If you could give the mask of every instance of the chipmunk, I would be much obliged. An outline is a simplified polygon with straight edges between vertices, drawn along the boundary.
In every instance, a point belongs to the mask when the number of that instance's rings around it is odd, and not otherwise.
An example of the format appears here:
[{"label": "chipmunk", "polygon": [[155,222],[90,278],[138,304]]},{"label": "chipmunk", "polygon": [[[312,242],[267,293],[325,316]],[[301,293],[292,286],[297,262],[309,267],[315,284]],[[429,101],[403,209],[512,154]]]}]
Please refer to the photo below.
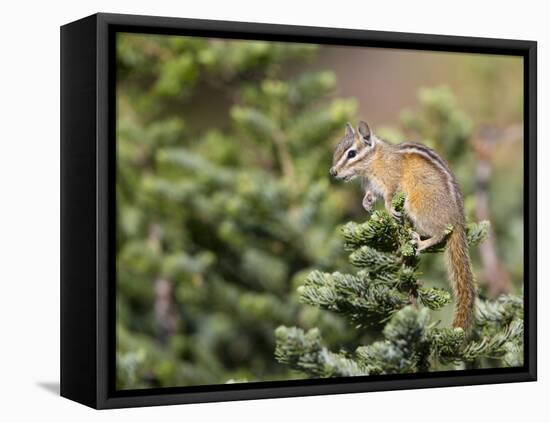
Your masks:
[{"label": "chipmunk", "polygon": [[468,330],[472,320],[476,290],[466,238],[463,198],[458,184],[447,163],[431,149],[421,144],[413,143],[389,144],[378,138],[370,129],[366,123],[361,121],[356,132],[351,124],[347,123],[345,135],[335,148],[330,175],[340,180],[349,181],[360,176],[365,192],[362,206],[370,212],[376,199],[383,198],[386,210],[397,219],[400,215],[392,206],[392,198],[399,191],[405,194],[404,211],[411,221],[416,232],[417,253],[442,242],[448,233],[448,224],[452,225],[453,229],[446,244],[447,267],[451,284],[457,304],[452,326]]}]

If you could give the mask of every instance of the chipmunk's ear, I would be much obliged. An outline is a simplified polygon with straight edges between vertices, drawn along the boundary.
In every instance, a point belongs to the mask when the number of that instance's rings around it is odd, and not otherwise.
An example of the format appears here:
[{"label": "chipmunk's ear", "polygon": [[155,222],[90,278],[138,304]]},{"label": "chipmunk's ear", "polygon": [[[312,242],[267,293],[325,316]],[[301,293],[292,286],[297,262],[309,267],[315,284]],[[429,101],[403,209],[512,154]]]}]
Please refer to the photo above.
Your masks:
[{"label": "chipmunk's ear", "polygon": [[369,146],[372,145],[372,133],[367,123],[361,120],[358,126],[358,131],[362,139],[365,143],[365,144]]},{"label": "chipmunk's ear", "polygon": [[348,122],[346,125],[346,130],[345,135],[350,137],[355,135],[355,131],[352,125]]}]

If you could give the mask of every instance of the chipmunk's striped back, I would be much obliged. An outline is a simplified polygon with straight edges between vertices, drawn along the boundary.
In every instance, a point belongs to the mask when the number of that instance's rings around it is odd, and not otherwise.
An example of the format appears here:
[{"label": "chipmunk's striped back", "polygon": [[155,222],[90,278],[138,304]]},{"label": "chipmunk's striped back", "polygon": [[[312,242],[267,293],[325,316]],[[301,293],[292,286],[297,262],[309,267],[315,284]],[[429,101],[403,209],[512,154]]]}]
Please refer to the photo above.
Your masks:
[{"label": "chipmunk's striped back", "polygon": [[447,186],[455,201],[459,207],[463,208],[463,197],[457,182],[446,161],[433,150],[423,144],[411,142],[407,142],[396,145],[396,151],[401,154],[417,154],[425,159],[434,166],[444,175],[447,182]]}]

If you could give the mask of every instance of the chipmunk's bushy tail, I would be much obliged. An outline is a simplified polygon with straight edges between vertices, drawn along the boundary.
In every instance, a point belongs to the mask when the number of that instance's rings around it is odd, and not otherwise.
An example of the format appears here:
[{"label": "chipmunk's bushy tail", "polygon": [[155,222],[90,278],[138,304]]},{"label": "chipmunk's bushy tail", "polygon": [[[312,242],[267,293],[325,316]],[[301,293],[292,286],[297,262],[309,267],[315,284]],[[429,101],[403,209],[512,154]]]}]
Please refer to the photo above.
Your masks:
[{"label": "chipmunk's bushy tail", "polygon": [[476,288],[470,259],[465,229],[462,225],[459,227],[455,227],[452,232],[447,243],[446,249],[447,267],[456,303],[453,327],[460,327],[466,331],[469,329],[473,319],[476,294]]}]

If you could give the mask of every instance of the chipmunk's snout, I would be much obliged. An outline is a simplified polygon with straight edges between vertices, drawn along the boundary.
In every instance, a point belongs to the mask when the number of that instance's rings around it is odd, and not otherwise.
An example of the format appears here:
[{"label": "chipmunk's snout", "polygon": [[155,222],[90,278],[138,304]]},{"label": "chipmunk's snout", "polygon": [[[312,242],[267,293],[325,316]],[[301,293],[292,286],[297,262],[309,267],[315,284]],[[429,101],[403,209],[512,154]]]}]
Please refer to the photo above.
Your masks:
[{"label": "chipmunk's snout", "polygon": [[337,170],[333,167],[331,168],[330,168],[329,172],[332,177],[338,176],[337,175]]}]

